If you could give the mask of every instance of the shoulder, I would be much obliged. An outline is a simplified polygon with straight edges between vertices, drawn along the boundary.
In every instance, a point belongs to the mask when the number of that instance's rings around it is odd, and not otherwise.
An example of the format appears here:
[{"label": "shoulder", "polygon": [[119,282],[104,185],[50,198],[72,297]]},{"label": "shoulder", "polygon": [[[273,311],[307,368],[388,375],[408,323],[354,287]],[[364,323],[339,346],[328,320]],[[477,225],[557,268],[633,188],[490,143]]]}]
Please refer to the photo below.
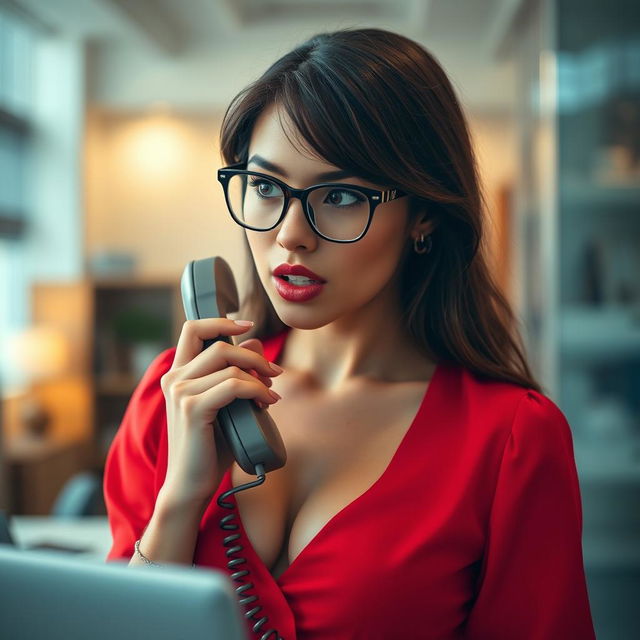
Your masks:
[{"label": "shoulder", "polygon": [[515,435],[529,439],[560,439],[566,442],[571,440],[570,428],[563,412],[551,398],[541,392],[509,382],[492,380],[480,377],[465,368],[456,365],[447,367],[448,371],[447,379],[450,383],[445,393],[450,394],[448,405],[460,407],[473,423],[475,430],[481,430],[487,436],[505,444],[509,438]]},{"label": "shoulder", "polygon": [[574,458],[572,430],[564,414],[554,401],[545,395],[529,388],[522,397],[517,407],[508,441],[512,453],[517,454],[519,449],[529,455],[536,455],[549,461],[553,458],[563,462],[567,457]]},{"label": "shoulder", "polygon": [[170,369],[174,359],[176,348],[172,347],[161,352],[153,359],[135,388],[130,398],[124,415],[109,452],[109,457],[113,458],[118,450],[137,451],[150,464],[155,460],[162,434],[166,424],[166,413],[164,396],[160,382],[163,375]]},{"label": "shoulder", "polygon": [[136,391],[146,392],[159,386],[159,382],[162,377],[171,367],[175,358],[176,346],[166,349],[158,354],[148,366],[137,387]]}]

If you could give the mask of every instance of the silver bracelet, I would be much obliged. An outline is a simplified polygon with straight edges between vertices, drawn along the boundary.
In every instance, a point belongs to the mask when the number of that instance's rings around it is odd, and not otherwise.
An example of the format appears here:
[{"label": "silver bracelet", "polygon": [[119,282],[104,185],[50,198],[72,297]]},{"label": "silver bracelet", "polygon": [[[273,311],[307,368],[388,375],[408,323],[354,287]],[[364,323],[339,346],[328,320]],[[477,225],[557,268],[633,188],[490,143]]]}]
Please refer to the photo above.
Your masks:
[{"label": "silver bracelet", "polygon": [[[138,557],[144,561],[147,565],[157,567],[162,567],[166,565],[156,563],[150,560],[145,556],[142,553],[139,548],[140,543],[142,539],[138,539],[135,543],[135,551]],[[192,563],[192,568],[196,567],[196,563]]]},{"label": "silver bracelet", "polygon": [[135,543],[135,549],[137,556],[141,559],[148,565],[158,567],[164,566],[153,562],[143,555],[139,548],[139,546],[141,541],[139,538]]}]

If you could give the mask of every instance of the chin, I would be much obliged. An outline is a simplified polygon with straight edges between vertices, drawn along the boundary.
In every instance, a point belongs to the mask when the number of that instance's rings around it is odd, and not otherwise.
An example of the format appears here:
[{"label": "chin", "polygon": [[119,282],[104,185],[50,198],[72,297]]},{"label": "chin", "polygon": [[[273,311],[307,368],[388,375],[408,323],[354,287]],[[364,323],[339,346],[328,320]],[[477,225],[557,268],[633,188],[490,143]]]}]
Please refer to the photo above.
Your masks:
[{"label": "chin", "polygon": [[291,328],[303,330],[312,330],[320,328],[329,324],[336,319],[334,315],[330,315],[326,307],[305,305],[305,304],[290,303],[284,300],[276,293],[270,300],[273,307],[281,322]]},{"label": "chin", "polygon": [[320,314],[316,311],[311,311],[309,307],[304,308],[300,306],[294,309],[288,309],[283,306],[287,304],[285,301],[275,301],[274,308],[280,320],[288,327],[303,330],[311,330],[320,328],[330,323],[333,318],[327,318],[325,314]]}]

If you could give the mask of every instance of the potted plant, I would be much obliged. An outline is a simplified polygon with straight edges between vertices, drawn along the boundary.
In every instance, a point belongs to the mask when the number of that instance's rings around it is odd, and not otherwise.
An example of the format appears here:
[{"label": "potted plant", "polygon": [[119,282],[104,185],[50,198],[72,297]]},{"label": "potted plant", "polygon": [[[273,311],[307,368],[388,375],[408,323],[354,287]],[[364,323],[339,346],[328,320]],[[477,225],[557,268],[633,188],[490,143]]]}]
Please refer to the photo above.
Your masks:
[{"label": "potted plant", "polygon": [[113,317],[112,327],[116,340],[128,350],[129,369],[137,379],[141,378],[151,362],[159,352],[163,349],[170,339],[170,323],[165,317],[137,307],[132,307],[119,312]]}]

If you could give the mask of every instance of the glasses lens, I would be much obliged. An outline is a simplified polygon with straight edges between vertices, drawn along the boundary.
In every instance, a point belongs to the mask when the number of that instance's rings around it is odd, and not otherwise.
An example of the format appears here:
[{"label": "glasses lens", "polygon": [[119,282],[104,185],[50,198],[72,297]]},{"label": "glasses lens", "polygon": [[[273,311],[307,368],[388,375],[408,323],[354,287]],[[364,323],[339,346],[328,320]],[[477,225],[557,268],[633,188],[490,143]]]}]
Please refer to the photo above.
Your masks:
[{"label": "glasses lens", "polygon": [[240,221],[257,230],[265,230],[274,226],[283,210],[284,202],[284,195],[281,188],[275,183],[261,176],[250,174],[237,174],[230,177],[227,190],[229,204],[232,214]]},{"label": "glasses lens", "polygon": [[324,236],[338,240],[352,240],[360,236],[366,228],[369,218],[370,207],[368,198],[364,193],[353,189],[343,189],[336,186],[316,188],[309,195],[307,206],[311,217],[316,227]]},{"label": "glasses lens", "polygon": [[[363,233],[368,223],[370,206],[366,195],[358,190],[335,186],[321,187],[310,192],[307,202],[310,217],[317,230],[326,237],[336,240],[354,240]],[[282,190],[278,184],[262,176],[251,174],[237,174],[230,177],[227,190],[230,209],[235,218],[242,223],[256,230],[266,230],[274,227],[283,210],[285,198]]]}]

